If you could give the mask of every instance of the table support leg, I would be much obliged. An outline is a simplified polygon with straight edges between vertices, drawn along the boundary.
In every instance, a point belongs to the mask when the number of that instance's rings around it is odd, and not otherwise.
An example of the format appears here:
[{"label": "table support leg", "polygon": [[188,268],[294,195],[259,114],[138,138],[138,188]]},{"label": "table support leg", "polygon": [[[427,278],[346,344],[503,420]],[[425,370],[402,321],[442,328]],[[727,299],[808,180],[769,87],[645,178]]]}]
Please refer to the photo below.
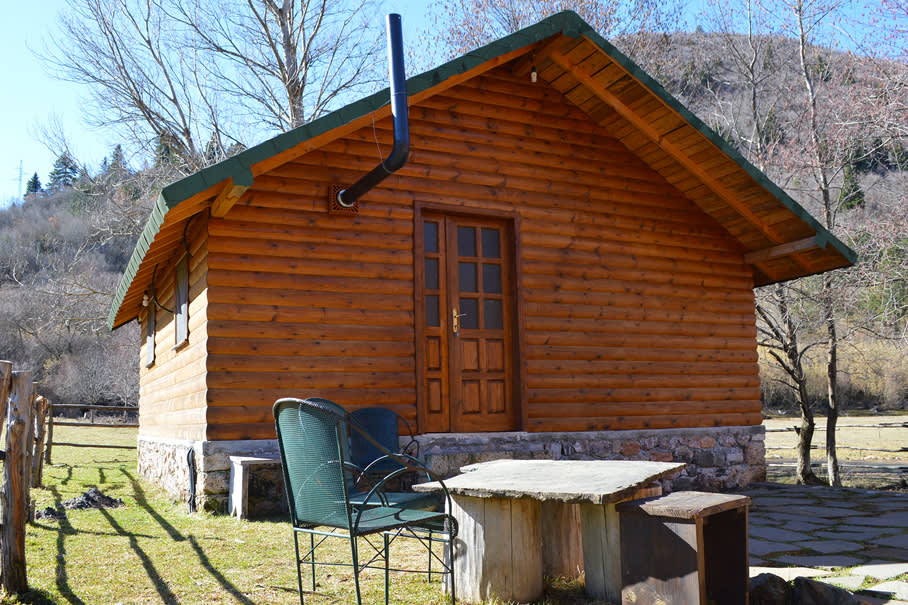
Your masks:
[{"label": "table support leg", "polygon": [[579,504],[554,501],[543,501],[541,504],[544,572],[545,577],[560,577],[571,579],[579,577],[584,569],[581,534],[580,509]]},{"label": "table support leg", "polygon": [[454,572],[456,576],[458,597],[465,602],[481,602],[497,598],[502,601],[531,602],[537,600],[543,593],[543,566],[540,509],[540,501],[527,498],[515,499],[481,498],[452,495],[452,513],[460,527],[456,541]]},{"label": "table support leg", "polygon": [[620,529],[619,518],[614,504],[599,505],[583,502],[580,506],[581,527],[586,588],[586,593],[591,597],[612,602],[621,602],[621,580]]}]

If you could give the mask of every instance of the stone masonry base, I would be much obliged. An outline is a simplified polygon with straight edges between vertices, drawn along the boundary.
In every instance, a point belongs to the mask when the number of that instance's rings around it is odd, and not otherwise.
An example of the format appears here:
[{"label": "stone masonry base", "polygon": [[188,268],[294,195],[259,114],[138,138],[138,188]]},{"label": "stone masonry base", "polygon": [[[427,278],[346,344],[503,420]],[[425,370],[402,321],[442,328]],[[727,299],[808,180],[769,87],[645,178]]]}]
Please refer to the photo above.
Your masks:
[{"label": "stone masonry base", "polygon": [[[677,476],[663,480],[664,492],[692,489],[712,491],[740,489],[753,482],[765,480],[766,470],[763,426],[682,429],[531,433],[527,432],[439,434],[425,434],[417,437],[420,447],[420,456],[432,470],[444,477],[455,475],[460,467],[473,463],[504,458],[524,459],[641,460],[686,462],[688,466]],[[198,510],[226,512],[229,487],[230,455],[278,456],[277,440],[211,441],[195,441],[140,437],[138,441],[138,470],[141,476],[163,488],[175,501],[188,502],[190,491],[190,466],[188,458],[191,451],[195,469],[195,499]],[[276,471],[252,478],[249,489],[250,499],[249,508],[252,513],[275,513],[286,509],[281,476]]]}]

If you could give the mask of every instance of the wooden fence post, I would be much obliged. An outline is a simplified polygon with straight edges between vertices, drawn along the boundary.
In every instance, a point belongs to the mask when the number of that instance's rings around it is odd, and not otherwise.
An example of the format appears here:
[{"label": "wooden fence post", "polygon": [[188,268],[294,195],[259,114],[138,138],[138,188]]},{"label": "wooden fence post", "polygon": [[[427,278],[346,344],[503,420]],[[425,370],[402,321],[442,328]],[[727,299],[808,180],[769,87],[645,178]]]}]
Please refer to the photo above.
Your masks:
[{"label": "wooden fence post", "polygon": [[6,459],[0,496],[2,503],[2,526],[0,530],[0,583],[9,594],[25,593],[28,588],[25,552],[25,529],[28,511],[30,469],[27,465],[28,457],[27,443],[32,421],[31,412],[34,396],[31,372],[14,372],[11,383],[7,421]]},{"label": "wooden fence post", "polygon": [[51,457],[51,453],[53,442],[54,417],[53,408],[53,402],[47,401],[47,431],[46,446],[44,458],[44,462],[48,465],[52,465]]},{"label": "wooden fence post", "polygon": [[24,400],[23,417],[25,424],[25,439],[23,452],[25,457],[23,470],[25,479],[24,483],[26,488],[23,492],[27,522],[33,522],[34,517],[31,505],[30,493],[35,436],[34,428],[35,406],[35,394],[36,383],[32,382],[31,388],[28,392],[28,399]]},{"label": "wooden fence post", "polygon": [[12,372],[12,362],[6,361],[0,361],[0,428],[7,417],[7,400],[9,395],[10,383]]},{"label": "wooden fence post", "polygon": [[42,485],[42,480],[44,457],[44,445],[46,429],[46,414],[48,406],[48,402],[45,397],[38,395],[35,397],[34,435],[34,446],[31,471],[32,471],[32,478],[31,483],[32,487],[38,487]]}]

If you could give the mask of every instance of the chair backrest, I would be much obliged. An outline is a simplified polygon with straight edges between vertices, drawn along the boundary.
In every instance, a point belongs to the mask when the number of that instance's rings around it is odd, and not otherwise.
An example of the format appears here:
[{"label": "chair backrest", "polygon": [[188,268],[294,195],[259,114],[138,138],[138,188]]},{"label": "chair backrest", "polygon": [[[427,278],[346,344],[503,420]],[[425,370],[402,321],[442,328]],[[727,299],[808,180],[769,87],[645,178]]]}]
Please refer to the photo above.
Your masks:
[{"label": "chair backrest", "polygon": [[[376,442],[390,452],[398,453],[400,449],[399,444],[399,416],[391,410],[379,407],[359,408],[351,413],[353,420]],[[350,448],[351,461],[361,468],[365,468],[375,460],[386,454],[358,430],[351,431]],[[391,466],[400,466],[392,462]]]},{"label": "chair backrest", "polygon": [[[319,525],[351,529],[351,520],[344,466],[348,450],[346,446],[348,425],[342,408],[326,400],[285,398],[277,401],[273,408],[287,494],[294,525]],[[336,408],[342,410],[339,415]]]}]

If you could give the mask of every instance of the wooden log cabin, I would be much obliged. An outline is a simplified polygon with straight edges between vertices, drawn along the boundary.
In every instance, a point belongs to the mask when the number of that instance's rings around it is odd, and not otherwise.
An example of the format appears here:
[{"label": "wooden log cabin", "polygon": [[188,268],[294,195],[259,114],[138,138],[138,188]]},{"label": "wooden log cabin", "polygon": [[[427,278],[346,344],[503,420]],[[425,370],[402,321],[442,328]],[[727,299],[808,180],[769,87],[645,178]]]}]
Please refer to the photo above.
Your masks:
[{"label": "wooden log cabin", "polygon": [[423,454],[436,469],[450,473],[463,463],[497,457],[640,458],[691,462],[678,484],[710,488],[742,486],[765,472],[753,288],[849,265],[855,255],[779,188],[576,15],[567,11],[408,80],[410,152],[407,164],[347,210],[333,202],[332,191],[355,181],[392,146],[392,129],[387,89],[259,145],[163,189],[121,281],[109,317],[112,329],[136,319],[142,326],[139,452],[140,472],[185,499],[194,473],[197,502],[217,509],[227,496],[227,455],[275,452],[272,402],[283,396],[322,396],[347,407],[387,406],[406,418],[418,431]]}]

